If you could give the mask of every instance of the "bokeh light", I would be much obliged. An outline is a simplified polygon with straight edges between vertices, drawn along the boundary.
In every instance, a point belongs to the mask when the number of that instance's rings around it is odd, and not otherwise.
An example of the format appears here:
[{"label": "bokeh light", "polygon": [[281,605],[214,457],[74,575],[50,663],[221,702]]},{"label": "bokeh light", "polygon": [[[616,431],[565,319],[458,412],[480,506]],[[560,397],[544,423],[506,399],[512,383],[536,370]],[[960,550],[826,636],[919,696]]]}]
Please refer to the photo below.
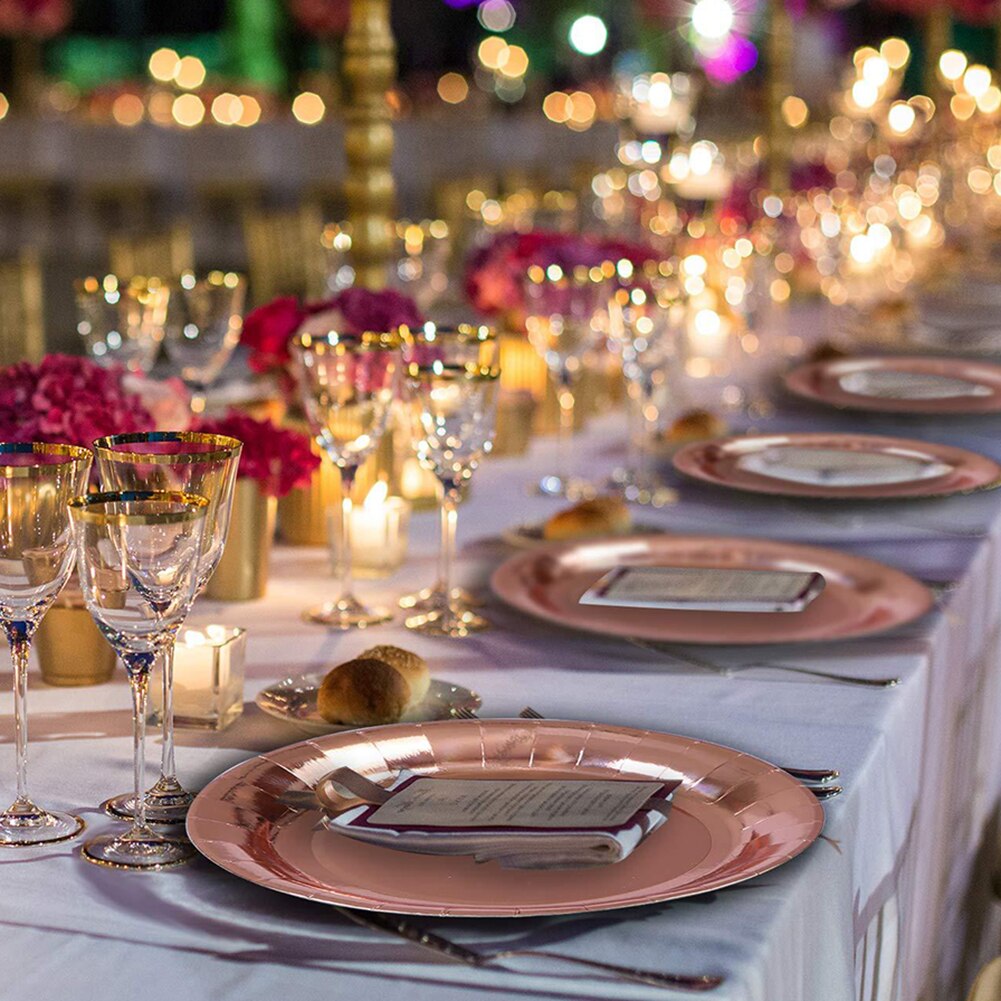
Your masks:
[{"label": "bokeh light", "polygon": [[734,24],[734,10],[726,0],[697,0],[691,15],[691,22],[695,32],[704,38],[715,41],[721,41],[730,33]]},{"label": "bokeh light", "polygon": [[608,31],[603,19],[591,13],[577,17],[572,23],[568,33],[569,43],[574,50],[583,55],[592,56],[601,52],[606,47],[608,36]]},{"label": "bokeh light", "polygon": [[484,0],[479,4],[477,15],[480,24],[487,30],[500,33],[507,31],[514,26],[516,19],[516,12],[514,6],[507,0]]},{"label": "bokeh light", "polygon": [[175,98],[172,104],[172,116],[175,122],[181,126],[190,128],[199,125],[205,117],[205,107],[201,99],[196,94],[186,93]]},{"label": "bokeh light", "polygon": [[447,103],[454,104],[462,103],[469,95],[469,86],[467,80],[462,74],[455,72],[448,72],[441,76],[437,85],[437,91],[440,98]]},{"label": "bokeh light", "polygon": [[321,96],[313,92],[306,91],[297,95],[292,104],[292,112],[294,116],[300,123],[310,125],[319,123],[323,118],[326,112],[326,106]]}]

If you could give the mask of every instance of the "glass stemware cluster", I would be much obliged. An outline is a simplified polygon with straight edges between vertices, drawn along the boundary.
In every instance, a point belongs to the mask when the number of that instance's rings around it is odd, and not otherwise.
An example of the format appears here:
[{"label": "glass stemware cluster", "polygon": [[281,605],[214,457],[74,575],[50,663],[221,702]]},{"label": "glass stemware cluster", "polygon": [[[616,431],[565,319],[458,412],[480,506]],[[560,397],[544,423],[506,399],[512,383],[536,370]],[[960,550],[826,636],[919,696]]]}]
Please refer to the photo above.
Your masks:
[{"label": "glass stemware cluster", "polygon": [[[87,494],[93,452],[71,445],[0,443],[0,620],[9,641],[13,661],[17,773],[17,798],[0,817],[0,845],[29,845],[63,840],[79,833],[85,825],[76,817],[36,807],[27,790],[26,678],[30,643],[38,624],[70,576],[75,561],[85,602],[100,630],[124,662],[134,697],[134,787],[131,793],[104,804],[110,813],[133,818],[132,828],[125,835],[102,835],[84,845],[84,857],[97,863],[126,868],[159,868],[187,861],[195,853],[188,841],[159,834],[148,825],[182,822],[191,797],[174,777],[172,710],[172,655],[174,640],[197,594],[213,573],[224,547],[241,442],[225,436],[183,432],[157,432],[104,438],[94,444],[105,492]],[[143,753],[149,676],[156,659],[163,660],[164,736],[161,777],[152,790],[146,791]]]}]

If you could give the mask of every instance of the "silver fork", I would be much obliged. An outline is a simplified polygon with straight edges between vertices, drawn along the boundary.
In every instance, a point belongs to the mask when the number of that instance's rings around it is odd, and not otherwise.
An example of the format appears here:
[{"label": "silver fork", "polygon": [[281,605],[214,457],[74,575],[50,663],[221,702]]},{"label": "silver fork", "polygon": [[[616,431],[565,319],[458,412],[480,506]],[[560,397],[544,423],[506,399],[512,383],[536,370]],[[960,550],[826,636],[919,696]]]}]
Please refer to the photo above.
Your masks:
[{"label": "silver fork", "polygon": [[[740,665],[737,669],[748,668],[763,668],[807,675],[845,684],[876,688],[889,688],[897,686],[900,682],[900,678],[896,677],[873,678],[848,675],[811,668],[767,662],[751,662]],[[718,665],[690,654],[678,652],[672,645],[636,637],[629,637],[628,642],[638,648],[665,656],[678,662],[730,677],[734,675],[734,669]]]},{"label": "silver fork", "polygon": [[[836,769],[804,769],[787,767],[781,769],[796,778],[802,780],[804,784],[813,782],[818,783],[818,787],[807,786],[819,799],[826,799],[843,791],[840,786],[826,785],[839,777],[841,773]],[[530,706],[525,706],[519,712],[519,718],[542,720],[546,718]],[[462,718],[478,718],[474,713]]]}]

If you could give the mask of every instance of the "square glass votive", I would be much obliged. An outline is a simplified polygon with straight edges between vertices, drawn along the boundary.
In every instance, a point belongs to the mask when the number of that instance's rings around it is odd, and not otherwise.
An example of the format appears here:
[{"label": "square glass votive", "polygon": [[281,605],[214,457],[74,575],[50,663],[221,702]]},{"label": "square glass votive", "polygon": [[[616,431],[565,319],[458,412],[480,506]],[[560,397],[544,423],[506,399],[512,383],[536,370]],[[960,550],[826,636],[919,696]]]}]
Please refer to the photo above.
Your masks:
[{"label": "square glass votive", "polygon": [[[176,727],[221,730],[230,725],[243,711],[245,668],[246,629],[210,624],[203,629],[182,629],[177,639],[174,660],[174,719]],[[159,722],[162,705],[162,685],[154,683],[149,687],[154,722]]]},{"label": "square glass votive", "polygon": [[[350,528],[352,571],[356,577],[364,579],[387,577],[401,567],[406,559],[408,543],[409,521],[412,507],[409,501],[397,496],[386,496],[378,482],[369,492],[363,503],[352,507]],[[329,512],[328,536],[331,541],[331,557],[335,568],[340,565],[340,505],[334,505]]]}]

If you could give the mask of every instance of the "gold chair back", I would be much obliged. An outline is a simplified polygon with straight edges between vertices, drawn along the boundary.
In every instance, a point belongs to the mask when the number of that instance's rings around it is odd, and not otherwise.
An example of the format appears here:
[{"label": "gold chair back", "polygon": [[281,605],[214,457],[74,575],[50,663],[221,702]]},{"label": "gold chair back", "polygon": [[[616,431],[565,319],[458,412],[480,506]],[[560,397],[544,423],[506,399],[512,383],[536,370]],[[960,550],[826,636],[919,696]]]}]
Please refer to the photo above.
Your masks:
[{"label": "gold chair back", "polygon": [[321,240],[323,232],[323,217],[318,203],[307,203],[294,211],[246,211],[243,221],[251,294],[255,303],[264,303],[280,295],[296,295],[314,298],[322,296],[325,284],[326,262]]},{"label": "gold chair back", "polygon": [[0,365],[4,366],[24,361],[38,362],[45,352],[42,270],[38,253],[32,249],[22,253],[17,259],[0,263]]},{"label": "gold chair back", "polygon": [[120,234],[109,239],[109,261],[111,273],[126,279],[136,276],[172,278],[187,270],[194,270],[194,250],[191,226],[187,223],[178,223],[163,231],[135,236]]}]

